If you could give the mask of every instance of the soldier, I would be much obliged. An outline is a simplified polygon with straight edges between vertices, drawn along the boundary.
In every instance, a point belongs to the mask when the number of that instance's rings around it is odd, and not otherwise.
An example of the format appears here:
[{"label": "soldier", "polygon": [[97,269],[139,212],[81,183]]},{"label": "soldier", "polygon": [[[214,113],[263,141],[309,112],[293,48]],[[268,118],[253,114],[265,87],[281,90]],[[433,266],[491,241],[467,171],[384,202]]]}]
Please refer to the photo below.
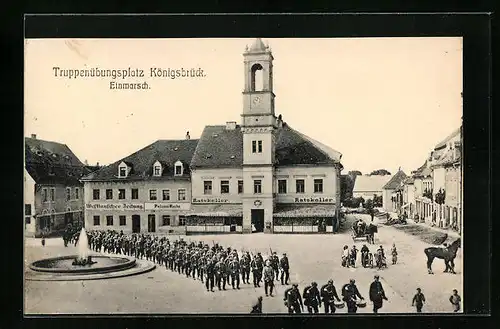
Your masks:
[{"label": "soldier", "polygon": [[348,313],[356,313],[357,311],[357,297],[364,301],[364,299],[360,294],[355,284],[355,280],[351,278],[350,282],[343,287],[342,292],[343,298],[347,305],[348,311]]},{"label": "soldier", "polygon": [[220,292],[221,288],[221,283],[222,285],[223,290],[226,290],[226,276],[227,270],[224,261],[221,259],[216,263],[215,268],[215,277],[217,286]]},{"label": "soldier", "polygon": [[190,277],[191,273],[191,255],[189,251],[190,250],[186,250],[186,252],[184,256],[184,263],[186,278]]},{"label": "soldier", "polygon": [[278,280],[279,278],[279,257],[278,257],[276,252],[273,252],[272,256],[271,257],[271,268],[272,266],[274,273],[275,271],[275,279]]},{"label": "soldier", "polygon": [[204,279],[204,273],[207,265],[207,261],[206,257],[208,257],[202,253],[202,254],[199,255],[198,260],[197,268],[198,270],[197,275],[198,273],[198,279],[202,281],[203,283]]},{"label": "soldier", "polygon": [[378,309],[382,308],[383,304],[383,300],[387,300],[384,290],[380,281],[379,280],[379,275],[375,275],[374,278],[374,282],[371,283],[369,291],[370,300],[373,302],[373,311],[374,313],[378,313]]},{"label": "soldier", "polygon": [[210,260],[207,260],[206,271],[206,281],[205,283],[207,291],[209,291],[213,292],[214,286],[215,265],[215,261],[212,259],[213,260],[208,259]]},{"label": "soldier", "polygon": [[262,275],[262,273],[257,264],[258,262],[255,256],[252,260],[250,265],[251,267],[253,277],[253,281],[254,287],[260,287],[260,279]]},{"label": "soldier", "polygon": [[251,263],[250,256],[247,251],[247,253],[243,255],[240,261],[241,274],[243,283],[249,284],[250,266],[250,261]]},{"label": "soldier", "polygon": [[232,288],[235,289],[235,282],[236,284],[236,289],[240,289],[239,284],[240,286],[240,265],[237,259],[235,258],[234,257],[231,263],[230,262],[231,282]]},{"label": "soldier", "polygon": [[336,289],[333,283],[333,280],[329,280],[327,284],[323,285],[321,288],[321,294],[324,305],[324,312],[325,314],[334,313],[336,312],[336,308],[334,303],[334,299],[335,299],[339,302],[340,302],[340,298],[337,294]]},{"label": "soldier", "polygon": [[281,276],[280,278],[282,286],[283,284],[288,285],[289,275],[289,262],[286,253],[283,253],[283,257],[280,260]]},{"label": "soldier", "polygon": [[269,296],[268,293],[268,288],[269,288],[271,298],[273,295],[274,281],[275,273],[274,275],[274,270],[272,269],[270,260],[266,261],[266,266],[265,266],[263,271],[264,275],[264,285],[266,297]]},{"label": "soldier", "polygon": [[355,244],[353,246],[350,253],[350,258],[351,264],[353,268],[356,267],[356,263],[358,251]]},{"label": "soldier", "polygon": [[227,254],[224,258],[224,263],[226,271],[226,282],[229,284],[231,276],[230,265],[232,261],[232,257],[228,255]]},{"label": "soldier", "polygon": [[312,281],[311,285],[308,286],[304,289],[303,294],[304,303],[307,307],[308,313],[318,313],[319,311],[318,306],[321,307],[321,301],[319,291],[317,287],[317,283]]},{"label": "soldier", "polygon": [[193,280],[196,280],[196,276],[199,272],[198,267],[198,256],[197,252],[195,252],[191,255],[190,264],[191,262],[191,267]]},{"label": "soldier", "polygon": [[284,298],[286,306],[288,307],[288,313],[293,314],[291,313],[296,313],[300,314],[303,309],[303,304],[302,299],[300,293],[298,289],[298,284],[293,283],[291,288],[286,289]]}]

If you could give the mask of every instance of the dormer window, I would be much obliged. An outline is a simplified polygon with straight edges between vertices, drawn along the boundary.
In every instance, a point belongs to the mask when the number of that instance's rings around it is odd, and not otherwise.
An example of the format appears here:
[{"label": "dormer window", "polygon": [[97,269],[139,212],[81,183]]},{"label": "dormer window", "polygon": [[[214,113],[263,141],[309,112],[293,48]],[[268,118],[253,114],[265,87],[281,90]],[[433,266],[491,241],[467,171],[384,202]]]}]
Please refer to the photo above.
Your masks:
[{"label": "dormer window", "polygon": [[177,161],[175,164],[174,169],[175,167],[175,176],[182,176],[183,174],[183,165],[181,161]]},{"label": "dormer window", "polygon": [[125,162],[121,162],[119,166],[118,175],[119,178],[124,178],[128,176],[130,169],[130,168]]},{"label": "dormer window", "polygon": [[162,174],[162,166],[160,162],[158,161],[156,161],[153,166],[153,176],[158,177],[160,177]]}]

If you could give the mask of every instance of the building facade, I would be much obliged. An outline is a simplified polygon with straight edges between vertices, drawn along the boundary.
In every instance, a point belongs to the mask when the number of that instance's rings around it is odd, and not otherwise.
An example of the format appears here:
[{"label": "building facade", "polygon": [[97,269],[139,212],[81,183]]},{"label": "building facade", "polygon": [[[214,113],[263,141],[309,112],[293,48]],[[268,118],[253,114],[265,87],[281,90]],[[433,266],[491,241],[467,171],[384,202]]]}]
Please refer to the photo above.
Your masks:
[{"label": "building facade", "polygon": [[84,185],[78,180],[84,175],[90,172],[84,165],[66,145],[59,143],[37,139],[35,134],[31,138],[25,138],[24,198],[25,202],[24,220],[25,232],[27,236],[39,236],[43,233],[47,235],[55,234],[61,231],[70,223],[77,224],[83,222],[83,215]]},{"label": "building facade", "polygon": [[131,233],[158,232],[185,233],[186,215],[191,206],[190,162],[198,141],[192,140],[186,136],[186,140],[160,140],[131,155],[82,178],[85,185],[85,228],[95,230],[105,230],[109,229]]},{"label": "building facade", "polygon": [[403,181],[408,177],[402,170],[398,170],[383,187],[383,207],[385,211],[390,212],[400,212],[402,205],[402,185]]},{"label": "building facade", "polygon": [[365,200],[372,199],[376,196],[383,196],[383,188],[386,183],[391,179],[391,175],[358,175],[356,178],[353,190],[353,198],[357,198],[361,197]]}]

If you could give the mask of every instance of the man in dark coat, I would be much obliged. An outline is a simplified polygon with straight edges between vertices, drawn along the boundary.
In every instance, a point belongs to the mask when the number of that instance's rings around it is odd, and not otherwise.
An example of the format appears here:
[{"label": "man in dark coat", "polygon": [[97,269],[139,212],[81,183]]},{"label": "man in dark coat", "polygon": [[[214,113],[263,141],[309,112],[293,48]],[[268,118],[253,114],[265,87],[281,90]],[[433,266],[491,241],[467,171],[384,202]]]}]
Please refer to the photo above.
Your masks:
[{"label": "man in dark coat", "polygon": [[311,285],[308,286],[304,289],[303,294],[304,305],[306,305],[309,313],[318,313],[319,311],[319,307],[321,307],[321,300],[319,291],[317,287],[317,283],[312,281]]},{"label": "man in dark coat", "polygon": [[289,262],[286,253],[284,253],[282,259],[281,257],[280,261],[281,274],[280,279],[282,286],[283,284],[288,285],[289,275]]},{"label": "man in dark coat", "polygon": [[413,298],[412,302],[412,306],[416,306],[417,313],[421,313],[422,311],[423,304],[425,303],[425,297],[423,293],[421,293],[421,289],[419,288],[417,288],[417,292]]},{"label": "man in dark coat", "polygon": [[364,299],[360,294],[355,284],[355,280],[351,279],[349,283],[349,284],[344,285],[342,292],[343,298],[347,305],[348,311],[348,313],[356,313],[357,311],[357,297],[364,301]]},{"label": "man in dark coat", "polygon": [[336,312],[336,308],[334,303],[334,299],[335,299],[339,302],[340,302],[340,298],[337,294],[336,289],[333,283],[333,280],[329,280],[328,283],[321,287],[321,294],[324,306],[324,310],[325,314],[334,313]]},{"label": "man in dark coat", "polygon": [[206,265],[206,281],[205,283],[207,291],[211,291],[213,292],[215,280],[215,260],[209,259],[208,258]]},{"label": "man in dark coat", "polygon": [[382,284],[379,280],[379,276],[375,274],[374,279],[375,280],[371,283],[369,293],[370,299],[373,303],[373,312],[378,314],[378,310],[383,307],[383,300],[387,300]]},{"label": "man in dark coat", "polygon": [[298,288],[298,284],[294,284],[293,283],[292,288],[290,288],[285,291],[285,295],[284,297],[286,305],[288,308],[288,313],[293,314],[291,313],[295,313],[300,314],[303,308],[303,304],[299,289]]}]

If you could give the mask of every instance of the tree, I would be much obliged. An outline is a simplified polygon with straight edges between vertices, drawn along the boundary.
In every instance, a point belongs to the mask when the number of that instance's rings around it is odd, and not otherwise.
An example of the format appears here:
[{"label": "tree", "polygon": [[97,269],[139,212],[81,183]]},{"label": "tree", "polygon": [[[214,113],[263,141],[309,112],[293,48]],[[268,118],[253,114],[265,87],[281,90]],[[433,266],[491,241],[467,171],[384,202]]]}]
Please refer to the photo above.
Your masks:
[{"label": "tree", "polygon": [[391,175],[391,173],[385,169],[377,169],[379,170],[375,170],[370,173],[370,175],[379,175],[383,176],[387,175]]},{"label": "tree", "polygon": [[341,175],[340,179],[341,189],[341,202],[344,202],[349,199],[352,198],[352,193],[354,186],[354,179],[352,176],[348,175]]},{"label": "tree", "polygon": [[354,171],[349,171],[348,174],[349,176],[354,177],[358,175],[362,175],[362,173],[361,172],[357,170],[352,170]]},{"label": "tree", "polygon": [[381,207],[383,206],[382,197],[383,196],[380,196],[374,195],[373,199],[373,203],[374,207]]}]

